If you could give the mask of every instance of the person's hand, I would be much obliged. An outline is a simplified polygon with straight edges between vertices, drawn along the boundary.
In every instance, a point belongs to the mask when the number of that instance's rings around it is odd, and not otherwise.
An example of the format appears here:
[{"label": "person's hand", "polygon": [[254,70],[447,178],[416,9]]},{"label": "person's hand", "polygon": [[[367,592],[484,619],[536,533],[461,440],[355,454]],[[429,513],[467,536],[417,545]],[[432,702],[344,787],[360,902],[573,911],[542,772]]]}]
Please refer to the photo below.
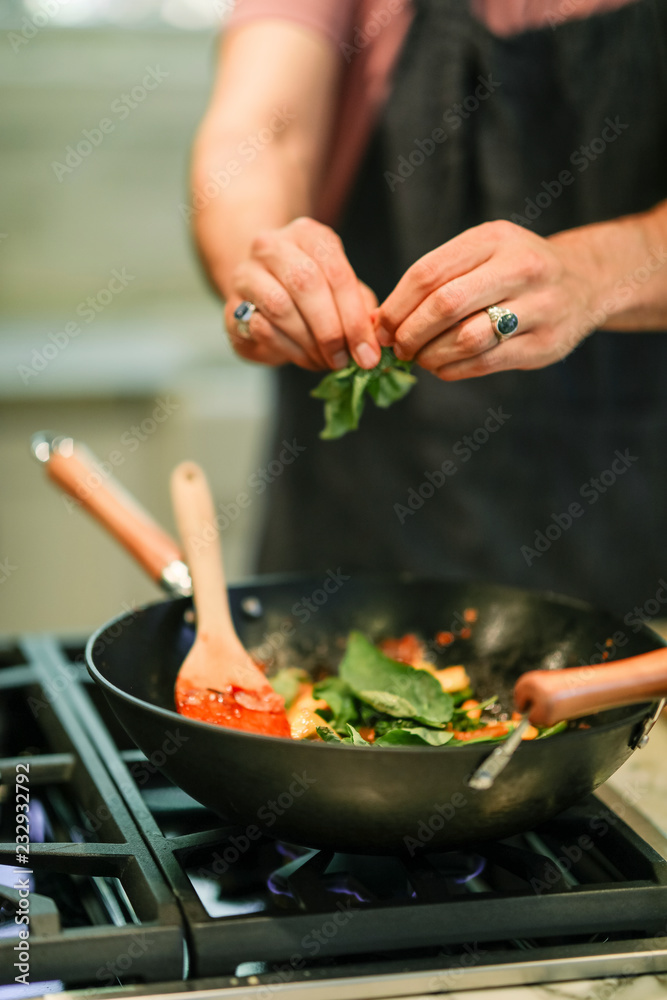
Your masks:
[{"label": "person's hand", "polygon": [[[458,380],[510,369],[532,369],[544,367],[567,356],[595,326],[596,261],[584,230],[573,230],[545,239],[517,225],[503,220],[486,223],[468,230],[417,260],[405,273],[379,310],[380,329],[378,335],[381,344],[393,346],[398,358],[414,361],[444,380]],[[486,309],[492,306],[504,307],[518,316],[518,329],[509,339],[499,342]]]},{"label": "person's hand", "polygon": [[[345,254],[340,238],[331,228],[303,216],[281,228],[262,232],[253,240],[249,257],[234,269],[225,308],[225,321],[234,349],[246,359],[274,366],[291,362],[310,370],[345,368],[351,354],[363,368],[372,368],[381,357],[371,318],[371,310],[378,304],[373,292],[357,278]],[[238,329],[234,311],[244,299],[254,304],[257,310],[249,320],[247,334]]]}]

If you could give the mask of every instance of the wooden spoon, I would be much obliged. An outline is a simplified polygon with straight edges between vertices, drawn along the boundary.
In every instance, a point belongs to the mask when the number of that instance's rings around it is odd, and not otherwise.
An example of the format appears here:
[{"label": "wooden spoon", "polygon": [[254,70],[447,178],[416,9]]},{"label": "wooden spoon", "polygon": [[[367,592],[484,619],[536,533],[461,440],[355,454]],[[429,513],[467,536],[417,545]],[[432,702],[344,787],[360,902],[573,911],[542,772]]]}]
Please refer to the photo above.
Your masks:
[{"label": "wooden spoon", "polygon": [[214,506],[207,480],[202,469],[193,462],[184,462],[175,469],[171,478],[171,493],[176,519],[192,580],[197,618],[196,639],[180,669],[175,684],[176,710],[190,718],[262,734],[290,737],[290,729],[282,697],[276,693],[241,643],[234,629],[229,607]]}]

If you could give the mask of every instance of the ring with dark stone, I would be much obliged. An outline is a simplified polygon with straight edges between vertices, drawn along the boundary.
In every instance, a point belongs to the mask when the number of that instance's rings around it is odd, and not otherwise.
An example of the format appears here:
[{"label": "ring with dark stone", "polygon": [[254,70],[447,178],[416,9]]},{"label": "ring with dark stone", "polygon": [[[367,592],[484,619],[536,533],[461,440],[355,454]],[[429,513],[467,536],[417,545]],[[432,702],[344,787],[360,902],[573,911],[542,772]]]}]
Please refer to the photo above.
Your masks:
[{"label": "ring with dark stone", "polygon": [[236,328],[239,335],[244,339],[251,340],[252,336],[249,330],[249,323],[252,316],[257,311],[257,307],[248,300],[243,300],[234,311],[233,315],[236,322]]},{"label": "ring with dark stone", "polygon": [[499,344],[508,339],[517,331],[519,323],[517,315],[513,312],[505,308],[497,306],[486,308],[486,311],[489,316],[494,332]]}]

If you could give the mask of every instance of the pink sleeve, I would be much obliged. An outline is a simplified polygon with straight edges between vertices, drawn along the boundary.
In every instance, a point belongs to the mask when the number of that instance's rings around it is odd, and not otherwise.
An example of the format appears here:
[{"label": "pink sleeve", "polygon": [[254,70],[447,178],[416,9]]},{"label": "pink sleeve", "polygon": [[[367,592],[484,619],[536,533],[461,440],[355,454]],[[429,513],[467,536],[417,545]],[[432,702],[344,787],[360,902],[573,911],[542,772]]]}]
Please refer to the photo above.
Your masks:
[{"label": "pink sleeve", "polygon": [[227,27],[234,27],[261,19],[287,19],[300,24],[328,37],[336,46],[340,46],[345,40],[348,34],[358,0],[238,0],[225,23]]}]

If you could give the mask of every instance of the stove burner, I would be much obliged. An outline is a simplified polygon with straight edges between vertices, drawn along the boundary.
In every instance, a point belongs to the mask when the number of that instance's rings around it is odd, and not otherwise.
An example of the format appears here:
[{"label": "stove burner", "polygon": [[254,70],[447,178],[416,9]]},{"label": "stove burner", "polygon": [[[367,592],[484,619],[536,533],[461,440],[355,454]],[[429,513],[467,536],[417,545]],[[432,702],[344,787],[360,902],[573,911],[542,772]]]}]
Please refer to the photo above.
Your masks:
[{"label": "stove burner", "polygon": [[274,902],[280,907],[293,910],[319,908],[326,910],[334,910],[341,895],[357,903],[371,903],[375,897],[373,893],[365,887],[351,871],[336,870],[338,866],[335,860],[338,856],[325,852],[311,851],[301,857],[297,857],[270,874],[267,880],[267,886]]},{"label": "stove burner", "polygon": [[[392,975],[392,996],[464,987],[454,973],[466,970],[466,987],[503,966],[506,984],[525,982],[526,968],[547,970],[550,981],[620,973],[631,959],[634,971],[667,971],[667,941],[653,937],[664,934],[667,905],[667,845],[623,802],[621,819],[601,799],[592,796],[538,829],[503,841],[476,845],[471,851],[391,857],[340,854],[250,837],[223,822],[174,786],[130,742],[83,671],[72,667],[81,658],[81,647],[66,647],[49,637],[30,637],[0,656],[0,759],[4,773],[30,743],[32,790],[39,797],[30,821],[42,842],[31,844],[35,933],[31,941],[34,980],[58,976],[64,988],[110,986],[151,983],[186,980],[192,989],[207,976],[222,990],[294,982],[306,996],[320,984],[346,976],[359,983],[359,997],[371,995],[377,976]],[[0,888],[0,963],[5,962],[15,942],[1,933],[16,912],[12,894]],[[3,809],[0,819],[0,862],[13,874],[12,809]],[[137,985],[134,996],[151,994],[151,986]],[[183,967],[183,940],[187,940],[187,963]],[[412,976],[404,994],[401,976]]]},{"label": "stove burner", "polygon": [[472,871],[459,877],[455,877],[454,880],[457,884],[464,884],[479,876],[485,868],[486,862],[484,858],[477,856],[475,859],[476,865]]}]

